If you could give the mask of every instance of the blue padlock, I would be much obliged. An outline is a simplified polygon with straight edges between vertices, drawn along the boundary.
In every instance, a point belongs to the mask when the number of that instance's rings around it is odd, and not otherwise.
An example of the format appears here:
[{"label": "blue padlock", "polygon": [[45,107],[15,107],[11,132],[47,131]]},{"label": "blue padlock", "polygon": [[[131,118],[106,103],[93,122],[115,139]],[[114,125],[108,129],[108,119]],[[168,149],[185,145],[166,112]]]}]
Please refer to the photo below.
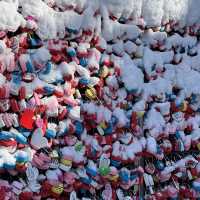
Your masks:
[{"label": "blue padlock", "polygon": [[97,150],[96,150],[93,148],[91,148],[91,156],[95,157],[97,154]]},{"label": "blue padlock", "polygon": [[57,137],[56,136],[56,131],[55,131],[51,129],[47,129],[46,132],[45,136],[50,139]]},{"label": "blue padlock", "polygon": [[29,161],[29,157],[27,152],[21,151],[20,152],[19,151],[15,157],[16,158],[16,162],[21,163],[28,162]]},{"label": "blue padlock", "polygon": [[178,140],[179,139],[181,138],[180,133],[179,131],[176,131],[175,136]]},{"label": "blue padlock", "polygon": [[94,176],[96,176],[97,175],[97,171],[93,170],[93,169],[86,167],[86,171],[89,175]]},{"label": "blue padlock", "polygon": [[84,129],[83,125],[80,121],[76,121],[74,122],[75,128],[75,132],[77,135],[81,135],[83,133]]},{"label": "blue padlock", "polygon": [[117,168],[120,167],[121,163],[120,161],[114,160],[111,159],[111,166],[113,166]]},{"label": "blue padlock", "polygon": [[68,131],[69,131],[67,127],[65,129],[61,131],[61,130],[58,132],[58,136],[62,136],[68,133]]},{"label": "blue padlock", "polygon": [[80,78],[79,81],[79,83],[83,85],[88,86],[90,82],[90,80],[86,78]]},{"label": "blue padlock", "polygon": [[20,74],[13,74],[12,77],[12,82],[16,84],[17,85],[21,84],[21,82],[22,78]]},{"label": "blue padlock", "polygon": [[81,182],[89,185],[92,181],[92,179],[90,178],[82,177],[81,176],[79,180],[81,181]]},{"label": "blue padlock", "polygon": [[21,132],[23,135],[24,136],[27,138],[31,135],[31,132],[27,131]]},{"label": "blue padlock", "polygon": [[3,168],[9,170],[15,169],[16,163],[11,162],[7,162],[3,164]]},{"label": "blue padlock", "polygon": [[124,171],[120,171],[119,175],[121,180],[126,183],[128,183],[129,179],[129,177],[128,173],[127,173]]},{"label": "blue padlock", "polygon": [[42,44],[41,40],[36,38],[30,38],[30,44],[32,48],[37,48],[41,46]]},{"label": "blue padlock", "polygon": [[71,47],[67,49],[67,54],[71,57],[75,57],[76,56],[76,52],[74,48]]},{"label": "blue padlock", "polygon": [[180,106],[182,102],[180,99],[176,99],[175,102],[176,107],[180,107]]},{"label": "blue padlock", "polygon": [[84,67],[87,67],[88,63],[87,59],[85,58],[80,58],[79,61],[80,65]]},{"label": "blue padlock", "polygon": [[73,107],[69,105],[67,105],[66,108],[69,113],[70,111]]},{"label": "blue padlock", "polygon": [[31,135],[31,132],[27,129],[22,127],[18,127],[16,128],[18,132],[19,132],[24,136],[27,138]]},{"label": "blue padlock", "polygon": [[108,123],[108,124],[107,128],[104,129],[104,133],[105,135],[109,135],[112,134],[113,130],[113,126],[112,123]]},{"label": "blue padlock", "polygon": [[27,139],[23,134],[19,133],[12,133],[13,135],[13,137],[18,143],[23,144],[27,144]]},{"label": "blue padlock", "polygon": [[44,70],[42,71],[41,72],[41,73],[46,75],[49,74],[52,68],[52,63],[51,62],[47,62],[47,63]]},{"label": "blue padlock", "polygon": [[115,126],[118,122],[118,121],[117,117],[113,116],[112,115],[111,120],[112,124]]},{"label": "blue padlock", "polygon": [[194,182],[192,183],[192,187],[195,191],[200,192],[200,183]]},{"label": "blue padlock", "polygon": [[163,150],[159,147],[161,146],[157,145],[157,154],[162,154],[163,152]]},{"label": "blue padlock", "polygon": [[44,90],[46,95],[49,95],[53,94],[53,93],[55,89],[51,87],[47,86],[44,86],[43,88]]},{"label": "blue padlock", "polygon": [[2,131],[1,133],[0,131],[0,140],[8,140],[12,138],[13,138],[13,134],[10,132],[6,131]]},{"label": "blue padlock", "polygon": [[29,60],[26,64],[27,72],[29,73],[33,73],[34,71],[34,66],[33,65]]},{"label": "blue padlock", "polygon": [[131,182],[132,181],[136,179],[137,177],[138,179],[138,175],[136,174],[132,174],[130,177]]}]

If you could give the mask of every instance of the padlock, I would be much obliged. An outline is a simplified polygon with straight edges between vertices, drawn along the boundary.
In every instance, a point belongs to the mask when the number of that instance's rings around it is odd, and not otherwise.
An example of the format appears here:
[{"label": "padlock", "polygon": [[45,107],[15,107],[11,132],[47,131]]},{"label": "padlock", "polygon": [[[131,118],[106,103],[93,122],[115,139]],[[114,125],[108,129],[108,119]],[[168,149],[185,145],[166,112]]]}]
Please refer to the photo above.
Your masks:
[{"label": "padlock", "polygon": [[13,112],[19,112],[20,110],[19,106],[16,100],[15,99],[11,99],[10,102],[11,108]]},{"label": "padlock", "polygon": [[58,195],[62,194],[64,190],[64,188],[63,184],[59,184],[54,186],[51,188],[51,190],[52,192]]},{"label": "padlock", "polygon": [[72,166],[72,160],[67,160],[69,159],[62,158],[61,161],[62,164],[66,166]]},{"label": "padlock", "polygon": [[88,99],[92,100],[96,99],[97,96],[95,95],[97,95],[96,92],[95,88],[91,87],[87,89],[86,88],[85,94]]}]

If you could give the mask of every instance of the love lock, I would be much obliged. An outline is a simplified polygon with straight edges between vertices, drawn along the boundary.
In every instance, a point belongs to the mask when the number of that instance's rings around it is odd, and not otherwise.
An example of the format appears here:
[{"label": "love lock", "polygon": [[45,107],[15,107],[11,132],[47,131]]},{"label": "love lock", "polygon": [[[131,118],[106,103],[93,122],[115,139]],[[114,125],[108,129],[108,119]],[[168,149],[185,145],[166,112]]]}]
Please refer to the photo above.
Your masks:
[{"label": "love lock", "polygon": [[64,188],[63,184],[59,184],[54,186],[51,188],[51,190],[52,192],[58,195],[62,194],[64,190]]}]

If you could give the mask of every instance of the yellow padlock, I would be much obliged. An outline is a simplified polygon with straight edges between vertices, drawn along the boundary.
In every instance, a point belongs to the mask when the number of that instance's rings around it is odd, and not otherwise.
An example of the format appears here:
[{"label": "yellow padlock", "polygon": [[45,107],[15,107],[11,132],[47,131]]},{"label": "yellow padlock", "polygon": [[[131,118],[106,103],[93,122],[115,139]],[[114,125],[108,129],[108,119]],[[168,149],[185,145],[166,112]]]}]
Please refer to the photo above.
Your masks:
[{"label": "yellow padlock", "polygon": [[109,73],[109,70],[107,66],[103,66],[100,70],[100,77],[103,78],[107,77]]},{"label": "yellow padlock", "polygon": [[56,158],[55,159],[59,158],[58,152],[55,150],[53,150],[50,154],[51,159],[52,158]]},{"label": "yellow padlock", "polygon": [[188,103],[186,102],[188,101],[184,101],[181,105],[181,111],[183,111],[183,112],[187,110]]},{"label": "yellow padlock", "polygon": [[59,184],[57,185],[52,187],[51,191],[52,189],[52,193],[53,192],[56,194],[60,195],[64,190],[63,184]]},{"label": "yellow padlock", "polygon": [[92,99],[96,99],[96,97],[97,97],[95,88],[91,87],[87,89],[86,88],[85,94],[87,98]]},{"label": "yellow padlock", "polygon": [[106,122],[104,121],[99,124],[99,125],[102,129],[106,129],[107,127]]},{"label": "yellow padlock", "polygon": [[72,165],[72,161],[70,160],[65,159],[61,159],[61,163],[66,166],[71,166]]},{"label": "yellow padlock", "polygon": [[135,114],[137,114],[137,117],[142,118],[144,116],[145,112],[146,111],[139,111]]},{"label": "yellow padlock", "polygon": [[109,180],[114,182],[118,181],[119,176],[117,175],[113,175],[115,176],[109,176]]}]

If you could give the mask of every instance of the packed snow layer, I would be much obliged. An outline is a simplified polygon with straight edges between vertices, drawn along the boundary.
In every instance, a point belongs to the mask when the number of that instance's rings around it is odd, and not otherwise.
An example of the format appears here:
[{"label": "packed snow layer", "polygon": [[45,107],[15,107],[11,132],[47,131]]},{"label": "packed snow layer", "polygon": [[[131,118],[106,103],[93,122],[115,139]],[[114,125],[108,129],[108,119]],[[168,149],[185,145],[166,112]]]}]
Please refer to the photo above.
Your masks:
[{"label": "packed snow layer", "polygon": [[[38,34],[44,39],[57,38],[63,38],[67,28],[74,31],[87,30],[94,30],[99,33],[101,32],[107,41],[121,36],[127,34],[128,39],[133,39],[140,33],[138,29],[135,25],[151,26],[156,27],[169,22],[178,22],[180,27],[188,25],[198,24],[200,21],[200,13],[197,8],[200,7],[200,0],[123,0],[125,1],[117,0],[43,0],[4,0],[0,2],[0,9],[1,13],[0,20],[0,29],[3,30],[15,31],[18,27],[23,26],[30,27],[30,16],[37,22],[37,26],[31,26],[37,29]],[[118,19],[114,21],[109,18],[109,15]],[[127,21],[123,24],[118,22],[119,19]],[[50,8],[56,5],[56,9]]]},{"label": "packed snow layer", "polygon": [[18,28],[18,27],[22,26],[22,27],[26,25],[26,22],[22,15],[18,12],[17,11],[18,7],[18,3],[17,1],[11,2],[13,1],[1,1],[0,4],[0,14],[1,12],[0,19],[0,30],[16,31]]}]

